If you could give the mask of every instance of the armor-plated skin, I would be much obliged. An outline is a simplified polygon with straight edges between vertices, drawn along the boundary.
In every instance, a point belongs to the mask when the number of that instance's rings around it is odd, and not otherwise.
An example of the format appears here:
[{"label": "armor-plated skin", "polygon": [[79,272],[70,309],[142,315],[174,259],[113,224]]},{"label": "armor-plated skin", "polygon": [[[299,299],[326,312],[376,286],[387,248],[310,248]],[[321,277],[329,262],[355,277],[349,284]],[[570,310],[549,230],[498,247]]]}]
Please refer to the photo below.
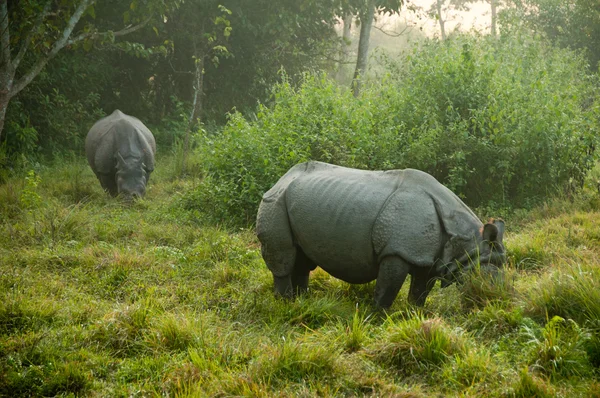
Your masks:
[{"label": "armor-plated skin", "polygon": [[262,255],[274,278],[276,292],[287,297],[307,289],[309,272],[319,266],[333,276],[350,283],[366,283],[376,279],[375,302],[382,307],[390,307],[407,275],[411,273],[410,301],[422,306],[436,279],[441,279],[444,287],[456,279],[459,268],[464,271],[473,266],[470,260],[479,257],[481,264],[499,267],[506,261],[502,241],[504,226],[501,220],[483,225],[476,215],[453,193],[429,174],[413,169],[382,171],[368,171],[347,168],[320,162],[306,162],[294,166],[264,195],[258,211],[256,231],[262,247]]},{"label": "armor-plated skin", "polygon": [[115,110],[112,114],[100,120],[94,124],[88,133],[85,144],[87,158],[90,166],[99,180],[104,190],[108,191],[113,196],[122,195],[126,198],[141,197],[145,196],[145,189],[151,173],[154,169],[154,157],[156,150],[155,140],[149,129],[138,119]]}]

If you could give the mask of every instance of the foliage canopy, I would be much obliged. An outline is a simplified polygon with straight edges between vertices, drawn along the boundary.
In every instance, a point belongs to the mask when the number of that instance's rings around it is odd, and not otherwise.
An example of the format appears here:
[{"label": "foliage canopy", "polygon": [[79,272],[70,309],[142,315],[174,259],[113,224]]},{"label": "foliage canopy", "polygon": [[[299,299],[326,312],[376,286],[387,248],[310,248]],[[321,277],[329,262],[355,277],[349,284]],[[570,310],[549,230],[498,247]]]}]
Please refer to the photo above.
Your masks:
[{"label": "foliage canopy", "polygon": [[252,221],[262,194],[295,163],[313,159],[353,167],[369,169],[415,168],[427,171],[466,200],[469,205],[521,206],[531,204],[547,195],[580,184],[594,162],[594,149],[598,142],[597,124],[599,107],[596,101],[596,78],[584,73],[583,59],[569,51],[552,48],[525,37],[498,40],[461,36],[447,42],[428,41],[400,62],[389,61],[388,76],[370,86],[358,100],[321,74],[307,74],[298,89],[285,80],[273,90],[273,107],[260,106],[256,121],[249,121],[235,112],[220,135],[205,134],[197,157],[210,176],[195,193],[190,193],[189,206],[215,206],[221,222],[232,218],[244,223]]}]

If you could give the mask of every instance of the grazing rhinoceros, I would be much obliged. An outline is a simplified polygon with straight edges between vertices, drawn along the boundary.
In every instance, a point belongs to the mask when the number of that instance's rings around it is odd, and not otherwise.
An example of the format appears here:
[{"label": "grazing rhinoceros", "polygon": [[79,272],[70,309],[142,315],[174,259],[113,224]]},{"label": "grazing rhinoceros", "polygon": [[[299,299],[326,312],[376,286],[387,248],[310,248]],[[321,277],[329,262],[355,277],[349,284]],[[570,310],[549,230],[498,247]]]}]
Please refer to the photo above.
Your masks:
[{"label": "grazing rhinoceros", "polygon": [[258,211],[256,231],[262,247],[262,255],[274,278],[275,292],[288,297],[307,289],[309,273],[318,265],[333,276],[350,283],[366,283],[376,279],[375,304],[385,308],[391,306],[407,275],[411,275],[409,299],[413,304],[422,305],[437,279],[441,279],[443,288],[458,279],[460,272],[473,267],[471,260],[479,259],[481,265],[496,271],[505,261],[505,252],[502,242],[504,223],[500,220],[483,225],[478,218],[458,197],[429,174],[413,169],[382,171],[363,171],[313,161],[295,165],[264,195]]},{"label": "grazing rhinoceros", "polygon": [[147,183],[151,173],[154,169],[154,157],[156,150],[155,140],[149,129],[138,119],[116,110],[110,115],[101,119],[93,125],[87,135],[85,144],[87,159],[92,169],[99,180],[103,189],[107,191],[113,196],[120,194],[126,198],[143,197],[145,193]]}]

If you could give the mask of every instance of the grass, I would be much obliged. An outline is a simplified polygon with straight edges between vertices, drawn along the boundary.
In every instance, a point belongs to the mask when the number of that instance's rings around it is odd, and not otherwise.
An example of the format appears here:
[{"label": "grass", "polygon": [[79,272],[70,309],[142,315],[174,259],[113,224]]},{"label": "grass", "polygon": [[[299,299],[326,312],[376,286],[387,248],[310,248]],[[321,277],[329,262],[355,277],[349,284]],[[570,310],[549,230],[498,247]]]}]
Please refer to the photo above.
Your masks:
[{"label": "grass", "polygon": [[74,162],[37,169],[33,173],[11,177],[0,189],[0,333],[0,396],[266,396],[387,396],[410,397],[445,396],[547,397],[597,396],[600,359],[600,217],[598,195],[587,191],[572,202],[555,201],[528,212],[517,212],[507,218],[506,246],[510,260],[506,271],[493,284],[475,272],[461,286],[435,287],[424,308],[417,311],[406,301],[408,282],[387,314],[371,308],[373,284],[353,286],[334,279],[319,269],[312,273],[309,293],[290,301],[273,296],[272,277],[261,259],[259,244],[251,229],[234,229],[208,222],[212,216],[199,206],[181,206],[185,191],[200,184],[198,174],[179,179],[175,159],[161,158],[145,199],[128,206],[106,196],[85,163]]}]

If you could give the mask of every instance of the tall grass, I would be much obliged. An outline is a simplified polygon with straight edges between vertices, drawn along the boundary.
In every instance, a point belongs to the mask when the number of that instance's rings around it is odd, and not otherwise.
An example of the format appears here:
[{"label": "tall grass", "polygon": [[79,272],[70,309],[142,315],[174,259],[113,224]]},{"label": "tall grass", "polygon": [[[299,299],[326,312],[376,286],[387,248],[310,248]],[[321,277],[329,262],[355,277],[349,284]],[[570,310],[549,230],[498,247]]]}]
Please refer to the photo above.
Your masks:
[{"label": "tall grass", "polygon": [[[408,283],[388,314],[371,307],[374,284],[352,286],[335,279],[320,270],[312,272],[308,293],[290,301],[274,296],[272,277],[260,255],[260,247],[252,230],[209,225],[199,209],[178,207],[191,180],[181,180],[168,171],[157,173],[145,200],[128,206],[104,195],[92,173],[79,163],[72,169],[82,168],[79,192],[90,192],[84,200],[77,193],[63,194],[64,168],[40,170],[36,185],[23,174],[0,186],[2,221],[0,225],[0,396],[157,396],[406,396],[584,396],[598,390],[596,379],[600,359],[598,313],[598,243],[597,210],[583,212],[577,201],[548,218],[533,220],[527,214],[507,220],[506,246],[510,255],[506,283],[490,284],[484,273],[470,275],[461,287],[435,288],[422,312],[417,314],[406,300]],[[525,246],[543,253],[535,267],[517,267],[518,252]],[[519,226],[518,233],[510,229],[511,222]]]}]

